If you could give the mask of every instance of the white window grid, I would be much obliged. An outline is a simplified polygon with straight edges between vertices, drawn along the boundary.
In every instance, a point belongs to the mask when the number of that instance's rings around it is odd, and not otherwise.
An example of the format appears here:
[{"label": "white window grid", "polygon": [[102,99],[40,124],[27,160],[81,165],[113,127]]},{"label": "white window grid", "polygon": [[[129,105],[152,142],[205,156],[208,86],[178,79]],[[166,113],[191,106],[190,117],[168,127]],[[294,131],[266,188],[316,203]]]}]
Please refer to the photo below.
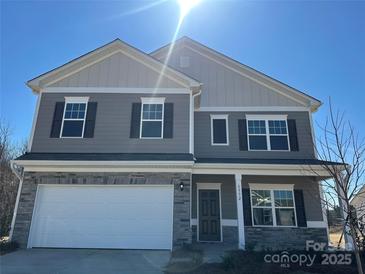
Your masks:
[{"label": "white window grid", "polygon": [[[141,114],[140,131],[140,139],[161,139],[163,138],[164,126],[164,103],[149,102],[147,103],[142,103],[141,110]],[[161,122],[161,133],[160,137],[144,137],[142,136],[143,122],[146,121],[150,121],[157,122]],[[160,105],[162,106],[161,110],[162,108],[161,118],[144,118],[143,115],[144,106],[146,106],[147,105]]]},{"label": "white window grid", "polygon": [[[271,151],[271,144],[270,137],[273,136],[285,136],[287,137],[288,149],[286,150],[272,150],[275,151],[290,151],[290,147],[288,129],[287,120],[285,119],[263,119],[257,118],[259,119],[247,119],[247,131],[248,139],[247,137],[248,146],[248,150],[251,151]],[[251,149],[250,146],[250,136],[266,136],[266,139],[267,149]],[[270,122],[276,122],[278,121],[284,121],[285,123],[286,130],[286,134],[280,133],[270,133],[269,121]],[[250,133],[249,130],[249,121],[257,121],[264,122],[265,124],[265,133]]]},{"label": "white window grid", "polygon": [[[65,102],[65,103],[62,122],[60,134],[60,138],[83,138],[84,134],[85,127],[85,123],[87,112],[88,103],[84,101],[76,102],[78,101],[72,101],[70,102]],[[63,136],[63,132],[64,122],[66,121],[83,121],[83,125],[82,132],[81,136]],[[73,104],[85,105],[84,116],[83,118],[74,118],[70,117],[66,118],[67,106],[70,105],[75,105]],[[78,111],[78,115],[79,117],[79,112],[81,111]],[[72,108],[71,113],[72,115],[72,112],[73,108]]]},{"label": "white window grid", "polygon": [[[252,223],[253,226],[260,227],[297,227],[297,216],[296,216],[294,191],[293,190],[283,189],[256,189],[250,188],[251,209]],[[255,225],[254,220],[254,208],[264,208],[271,209],[272,213],[272,221],[273,225]],[[293,209],[294,215],[294,220],[295,224],[292,226],[277,225],[276,214],[276,209]],[[252,192],[256,190],[263,190],[270,191],[270,194],[271,206],[255,206],[253,205]],[[274,191],[288,191],[292,193],[293,206],[277,206],[275,203]]]}]

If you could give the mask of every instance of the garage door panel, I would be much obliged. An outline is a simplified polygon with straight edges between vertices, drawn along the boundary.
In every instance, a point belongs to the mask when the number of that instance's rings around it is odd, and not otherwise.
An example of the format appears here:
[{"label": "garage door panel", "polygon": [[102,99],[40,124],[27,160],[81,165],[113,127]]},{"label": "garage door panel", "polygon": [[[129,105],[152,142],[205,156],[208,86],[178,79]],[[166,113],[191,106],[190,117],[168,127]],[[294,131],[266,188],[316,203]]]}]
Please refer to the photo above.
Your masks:
[{"label": "garage door panel", "polygon": [[40,185],[37,194],[36,207],[32,224],[30,245],[36,247],[61,247],[84,248],[106,248],[171,249],[172,233],[173,187],[168,186],[62,186]]}]

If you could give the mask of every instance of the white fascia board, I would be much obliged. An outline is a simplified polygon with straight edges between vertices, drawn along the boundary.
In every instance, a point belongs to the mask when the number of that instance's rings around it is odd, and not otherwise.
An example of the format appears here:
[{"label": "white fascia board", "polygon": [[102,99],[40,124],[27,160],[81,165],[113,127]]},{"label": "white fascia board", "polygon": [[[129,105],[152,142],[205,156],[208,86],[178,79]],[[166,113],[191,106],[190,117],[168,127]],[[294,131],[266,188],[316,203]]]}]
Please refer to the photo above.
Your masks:
[{"label": "white fascia board", "polygon": [[298,107],[284,106],[260,106],[232,107],[226,106],[228,107],[222,107],[216,106],[218,107],[200,107],[200,108],[195,110],[195,111],[200,112],[254,112],[258,111],[277,112],[281,112],[300,111],[310,111],[310,107],[304,107],[296,106]]},{"label": "white fascia board", "polygon": [[141,51],[138,50],[120,40],[115,40],[90,52],[67,63],[28,81],[27,85],[34,90],[38,92],[40,88],[39,84],[41,80],[46,80],[50,76],[77,64],[97,54],[101,53],[110,49],[110,53],[104,55],[97,59],[71,71],[45,84],[45,86],[50,86],[50,85],[76,73],[113,55],[120,52],[154,70],[159,73],[164,72],[164,76],[187,88],[201,86],[201,83],[192,78],[191,78],[184,74],[167,66],[150,56]]},{"label": "white fascia board", "polygon": [[331,177],[331,174],[321,166],[301,165],[290,165],[268,164],[232,164],[210,163],[198,163],[194,165],[193,174],[233,174],[238,173],[244,175],[262,175],[285,176],[308,176]]},{"label": "white fascia board", "polygon": [[191,94],[191,89],[185,88],[130,88],[108,87],[104,88],[94,87],[47,87],[40,90],[41,93],[121,93],[130,94],[128,93],[137,94],[149,93],[156,94]]}]

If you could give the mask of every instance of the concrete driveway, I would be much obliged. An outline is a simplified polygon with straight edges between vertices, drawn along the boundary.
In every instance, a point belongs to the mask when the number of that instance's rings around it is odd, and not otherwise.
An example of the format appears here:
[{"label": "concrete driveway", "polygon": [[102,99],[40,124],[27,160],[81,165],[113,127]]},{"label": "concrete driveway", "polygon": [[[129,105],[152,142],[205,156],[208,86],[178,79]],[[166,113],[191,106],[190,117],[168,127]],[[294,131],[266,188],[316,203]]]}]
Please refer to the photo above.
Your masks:
[{"label": "concrete driveway", "polygon": [[29,274],[33,273],[42,274],[55,274],[78,273],[92,274],[95,273],[99,274],[116,273],[145,273],[152,274],[163,273],[164,267],[168,264],[170,257],[170,251],[128,250],[105,250],[83,249],[30,249],[26,250],[21,250],[1,256],[0,257],[0,274]]}]

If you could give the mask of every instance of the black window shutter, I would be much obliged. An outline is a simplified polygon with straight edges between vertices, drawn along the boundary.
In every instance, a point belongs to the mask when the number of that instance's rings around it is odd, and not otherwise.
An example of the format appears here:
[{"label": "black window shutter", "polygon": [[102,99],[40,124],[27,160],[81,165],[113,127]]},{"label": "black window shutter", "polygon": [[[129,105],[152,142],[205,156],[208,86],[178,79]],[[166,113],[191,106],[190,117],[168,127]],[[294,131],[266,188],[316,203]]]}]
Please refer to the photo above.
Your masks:
[{"label": "black window shutter", "polygon": [[164,106],[164,121],[163,138],[173,138],[173,103],[165,103]]},{"label": "black window shutter", "polygon": [[250,193],[250,189],[242,189],[243,206],[244,220],[244,225],[247,226],[252,226],[252,222],[251,207]]},{"label": "black window shutter", "polygon": [[304,201],[303,190],[294,190],[295,205],[296,207],[297,225],[299,227],[307,227],[307,224],[305,210]]},{"label": "black window shutter", "polygon": [[96,117],[97,106],[97,102],[89,102],[87,108],[87,112],[85,125],[84,134],[84,138],[93,138],[94,136],[94,132]]},{"label": "black window shutter", "polygon": [[53,118],[52,126],[50,136],[52,138],[59,138],[61,129],[63,116],[65,103],[63,102],[56,102],[55,107]]},{"label": "black window shutter", "polygon": [[247,132],[247,128],[246,123],[247,123],[246,119],[241,119],[239,120],[238,121],[238,125],[239,143],[239,149],[242,151],[247,151],[248,149]]},{"label": "black window shutter", "polygon": [[299,151],[299,148],[297,134],[296,121],[293,119],[289,119],[287,120],[289,136],[290,146],[290,150],[293,151]]},{"label": "black window shutter", "polygon": [[141,109],[141,103],[132,103],[131,123],[130,130],[130,138],[139,138],[140,136],[140,127]]}]

